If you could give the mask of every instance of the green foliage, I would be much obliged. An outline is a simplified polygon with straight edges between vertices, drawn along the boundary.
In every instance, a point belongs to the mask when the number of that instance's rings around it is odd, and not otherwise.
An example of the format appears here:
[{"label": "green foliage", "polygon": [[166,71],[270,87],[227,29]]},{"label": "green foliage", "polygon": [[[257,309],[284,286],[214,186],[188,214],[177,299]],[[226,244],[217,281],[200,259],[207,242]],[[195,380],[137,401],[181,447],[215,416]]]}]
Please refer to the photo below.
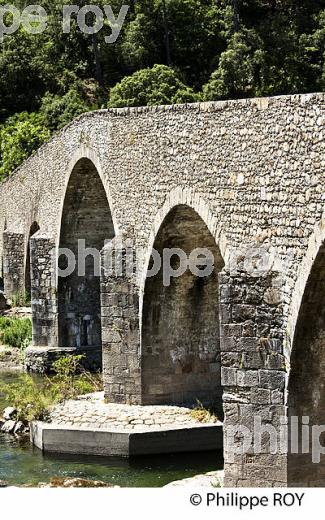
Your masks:
[{"label": "green foliage", "polygon": [[139,71],[130,76],[125,78],[111,90],[108,106],[115,107],[157,105],[192,102],[196,101],[198,97],[195,93],[180,80],[174,70],[164,65],[155,65],[152,69],[148,68]]},{"label": "green foliage", "polygon": [[70,356],[56,361],[53,365],[54,376],[50,378],[46,378],[41,382],[37,382],[32,376],[24,374],[19,379],[17,383],[5,384],[0,386],[0,392],[5,395],[6,400],[9,404],[17,409],[17,414],[16,419],[26,423],[33,420],[47,420],[49,416],[49,411],[52,406],[67,399],[71,399],[75,398],[79,395],[95,391],[101,389],[101,382],[99,378],[83,370],[80,365],[83,356]]},{"label": "green foliage", "polygon": [[11,304],[13,308],[25,307],[30,306],[31,301],[30,300],[30,296],[28,292],[26,291],[22,291],[24,292],[18,292],[13,295],[11,299]]},{"label": "green foliage", "polygon": [[31,342],[32,336],[32,326],[30,318],[12,318],[4,317],[0,316],[0,339],[1,343],[10,347],[20,349],[25,347]]},{"label": "green foliage", "polygon": [[9,118],[5,124],[0,129],[0,179],[6,176],[16,168],[43,143],[49,139],[50,133],[46,127],[43,118],[39,114],[33,113],[29,114],[25,112]]},{"label": "green foliage", "polygon": [[60,129],[70,122],[75,118],[81,114],[88,111],[92,108],[97,108],[96,106],[91,107],[83,98],[77,88],[74,87],[62,96],[52,94],[48,92],[42,99],[42,103],[40,108],[40,112],[46,122],[46,125],[52,132],[56,130]]},{"label": "green foliage", "polygon": [[263,45],[255,31],[252,30],[248,31],[235,33],[231,38],[228,48],[221,54],[218,68],[212,75],[210,80],[203,88],[204,100],[210,100],[243,97],[247,97],[259,95],[259,88],[261,84],[261,77],[264,65],[265,54],[261,47]]},{"label": "green foliage", "polygon": [[78,355],[74,356],[70,356],[61,358],[54,362],[52,368],[55,374],[50,380],[52,391],[59,396],[59,400],[73,399],[79,395],[92,392],[101,389],[101,383],[97,376],[83,370],[80,363],[84,357],[83,355]]},{"label": "green foliage", "polygon": [[26,423],[32,420],[37,419],[42,420],[46,419],[50,406],[56,402],[56,396],[50,389],[44,388],[39,384],[29,375],[23,374],[16,383],[6,384],[0,385],[0,392],[5,395],[6,401],[12,406],[17,409],[16,419]]},{"label": "green foliage", "polygon": [[[112,45],[105,43],[104,37],[110,33],[108,22],[96,36],[84,34],[78,27],[76,16],[72,17],[70,34],[62,34],[62,7],[68,0],[38,0],[48,13],[47,29],[41,35],[29,34],[22,28],[13,34],[5,37],[1,45],[0,64],[0,180],[6,176],[56,131],[86,110],[92,110],[106,104],[110,91],[109,107],[113,107],[191,102],[203,98],[207,100],[253,96],[264,96],[323,90],[325,86],[325,12],[323,2],[316,0],[297,1],[289,0],[131,0],[129,11],[117,42]],[[110,4],[116,16],[124,0],[111,0]],[[24,0],[14,0],[14,4],[22,9],[26,6]],[[96,5],[103,8],[105,0],[97,0]],[[85,0],[76,0],[79,7],[86,5]]]}]

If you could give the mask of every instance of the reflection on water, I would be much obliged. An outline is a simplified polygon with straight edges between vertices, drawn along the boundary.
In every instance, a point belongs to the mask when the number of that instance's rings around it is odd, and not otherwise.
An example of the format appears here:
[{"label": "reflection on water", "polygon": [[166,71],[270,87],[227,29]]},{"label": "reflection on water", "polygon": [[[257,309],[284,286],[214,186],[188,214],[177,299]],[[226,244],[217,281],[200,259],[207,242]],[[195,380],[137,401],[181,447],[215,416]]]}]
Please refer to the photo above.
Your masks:
[{"label": "reflection on water", "polygon": [[[46,482],[52,477],[77,477],[102,481],[123,487],[160,487],[172,481],[193,476],[200,473],[221,469],[223,465],[222,453],[218,452],[200,453],[139,457],[131,459],[77,456],[66,455],[44,455],[37,449],[31,446],[28,440],[20,440],[8,435],[0,434],[0,480],[4,480],[13,485],[28,484],[36,484],[40,482]],[[19,374],[13,373],[0,373],[0,384],[4,382],[13,382],[17,380]],[[0,411],[6,404],[3,398],[0,394]]]}]

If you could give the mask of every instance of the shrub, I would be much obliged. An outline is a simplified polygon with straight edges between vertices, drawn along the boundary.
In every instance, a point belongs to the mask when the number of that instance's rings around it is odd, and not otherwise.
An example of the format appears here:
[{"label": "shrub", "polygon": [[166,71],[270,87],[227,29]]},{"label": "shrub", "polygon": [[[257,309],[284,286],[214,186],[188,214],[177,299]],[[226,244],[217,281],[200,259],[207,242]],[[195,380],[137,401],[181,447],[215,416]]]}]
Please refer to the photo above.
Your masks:
[{"label": "shrub", "polygon": [[20,376],[17,382],[4,385],[0,385],[0,392],[5,395],[6,401],[17,410],[17,413],[15,419],[22,421],[25,423],[35,419],[43,420],[47,418],[49,408],[55,401],[55,397],[50,390],[45,387],[43,388],[29,375],[24,374]]},{"label": "shrub", "polygon": [[174,70],[164,65],[155,65],[152,69],[148,68],[135,72],[132,76],[126,77],[119,83],[112,88],[110,92],[110,98],[108,104],[108,108],[119,107],[127,107],[170,104],[193,102],[198,101],[198,95],[181,81]]},{"label": "shrub", "polygon": [[82,95],[74,88],[67,92],[64,96],[55,95],[48,93],[43,97],[40,113],[43,114],[46,125],[52,132],[63,127],[75,118],[85,112],[90,111],[90,107],[81,96]]},{"label": "shrub", "polygon": [[197,401],[197,403],[196,407],[192,410],[191,411],[191,417],[195,420],[202,423],[209,423],[213,422],[214,423],[218,421],[218,419],[216,415],[210,410],[206,409],[200,401]]},{"label": "shrub", "polygon": [[65,400],[75,398],[79,395],[103,389],[100,377],[89,373],[83,370],[80,364],[83,356],[69,356],[56,361],[53,365],[54,376],[50,378],[46,377],[42,382],[36,382],[32,376],[24,374],[19,378],[18,382],[9,384],[0,385],[0,392],[5,395],[6,401],[17,410],[16,419],[26,423],[33,420],[47,420],[49,417],[49,411],[52,406]]},{"label": "shrub", "polygon": [[31,342],[32,336],[32,326],[30,318],[12,318],[0,317],[0,339],[2,343],[10,347],[20,349],[27,346]]},{"label": "shrub", "polygon": [[50,380],[53,391],[59,396],[59,400],[73,399],[79,395],[92,392],[101,389],[101,383],[99,379],[96,375],[93,375],[83,369],[80,363],[85,356],[80,355],[74,356],[62,357],[52,364],[52,368],[55,375]]}]

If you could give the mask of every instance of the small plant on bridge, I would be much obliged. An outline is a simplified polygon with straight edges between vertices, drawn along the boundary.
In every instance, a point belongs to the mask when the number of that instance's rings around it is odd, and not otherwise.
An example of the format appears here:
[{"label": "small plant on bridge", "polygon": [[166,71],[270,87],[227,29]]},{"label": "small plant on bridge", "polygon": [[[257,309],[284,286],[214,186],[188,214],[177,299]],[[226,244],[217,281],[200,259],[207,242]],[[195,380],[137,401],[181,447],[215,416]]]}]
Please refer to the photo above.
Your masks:
[{"label": "small plant on bridge", "polygon": [[197,404],[195,408],[190,412],[192,418],[197,421],[203,423],[214,423],[218,421],[218,417],[210,410],[205,408],[202,403],[198,400],[197,399]]},{"label": "small plant on bridge", "polygon": [[21,291],[23,292],[18,292],[13,295],[12,300],[12,306],[13,308],[26,307],[30,306],[31,302],[30,296],[28,292],[26,291]]}]

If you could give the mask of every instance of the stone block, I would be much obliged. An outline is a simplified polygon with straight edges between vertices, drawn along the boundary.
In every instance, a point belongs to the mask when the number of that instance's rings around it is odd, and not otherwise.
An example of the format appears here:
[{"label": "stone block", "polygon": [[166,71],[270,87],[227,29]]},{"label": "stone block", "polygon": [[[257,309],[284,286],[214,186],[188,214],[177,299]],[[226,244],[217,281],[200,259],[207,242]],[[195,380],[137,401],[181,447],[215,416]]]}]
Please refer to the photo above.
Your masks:
[{"label": "stone block", "polygon": [[237,385],[240,387],[247,387],[258,386],[259,382],[259,375],[258,371],[248,370],[238,370],[237,373]]}]

